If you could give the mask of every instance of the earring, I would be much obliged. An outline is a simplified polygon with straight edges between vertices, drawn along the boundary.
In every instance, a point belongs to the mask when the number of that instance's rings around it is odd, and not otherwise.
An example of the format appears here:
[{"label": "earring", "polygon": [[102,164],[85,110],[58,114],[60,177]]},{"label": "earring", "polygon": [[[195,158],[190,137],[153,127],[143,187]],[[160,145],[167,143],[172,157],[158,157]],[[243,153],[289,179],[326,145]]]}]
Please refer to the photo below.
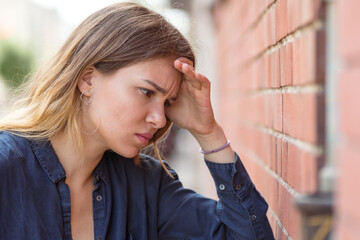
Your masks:
[{"label": "earring", "polygon": [[84,101],[83,98],[84,92],[82,92],[80,96],[80,100],[86,105],[88,105],[92,102],[93,98],[93,95],[91,95],[90,99],[88,101]]},{"label": "earring", "polygon": [[[93,97],[92,95],[88,101],[84,101],[83,97],[84,93],[83,91],[80,96],[80,98],[81,102],[82,102],[90,109],[94,110],[96,112],[98,119],[98,123],[95,129],[96,130],[90,131],[92,132],[84,131],[81,129],[81,132],[85,134],[91,134],[95,133],[98,129],[100,125],[100,115],[98,111],[94,108],[88,105],[92,102],[93,98]],[[83,107],[80,107],[78,111],[79,113],[80,111]]]}]

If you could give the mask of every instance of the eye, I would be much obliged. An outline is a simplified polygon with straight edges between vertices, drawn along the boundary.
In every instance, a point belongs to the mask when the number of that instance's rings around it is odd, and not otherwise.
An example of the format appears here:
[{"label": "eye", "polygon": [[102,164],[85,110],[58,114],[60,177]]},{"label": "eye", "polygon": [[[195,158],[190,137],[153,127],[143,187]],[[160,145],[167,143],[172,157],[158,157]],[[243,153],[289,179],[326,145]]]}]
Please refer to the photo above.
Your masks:
[{"label": "eye", "polygon": [[144,88],[140,88],[140,90],[145,96],[150,97],[152,95],[153,95],[154,92],[151,90]]}]

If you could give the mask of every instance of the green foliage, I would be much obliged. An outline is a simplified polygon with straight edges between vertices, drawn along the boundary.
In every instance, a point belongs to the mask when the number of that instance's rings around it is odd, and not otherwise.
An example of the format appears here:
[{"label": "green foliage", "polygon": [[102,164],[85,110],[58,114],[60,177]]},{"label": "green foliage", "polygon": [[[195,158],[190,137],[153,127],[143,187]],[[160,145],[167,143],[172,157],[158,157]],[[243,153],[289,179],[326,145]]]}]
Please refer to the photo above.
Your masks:
[{"label": "green foliage", "polygon": [[10,87],[16,87],[20,85],[25,80],[26,76],[31,70],[33,62],[33,55],[31,51],[23,48],[9,41],[4,41],[0,41],[0,74],[5,81],[6,84]]}]

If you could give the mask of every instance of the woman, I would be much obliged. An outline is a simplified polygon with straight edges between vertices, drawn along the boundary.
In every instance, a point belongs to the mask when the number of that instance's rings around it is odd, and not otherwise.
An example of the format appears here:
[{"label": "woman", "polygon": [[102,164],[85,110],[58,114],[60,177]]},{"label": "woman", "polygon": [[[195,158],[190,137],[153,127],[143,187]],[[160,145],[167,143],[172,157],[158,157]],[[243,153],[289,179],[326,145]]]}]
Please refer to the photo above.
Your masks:
[{"label": "woman", "polygon": [[[119,3],[100,10],[89,17],[75,30],[51,62],[29,80],[15,109],[0,122],[0,205],[0,235],[2,239],[207,239],[274,239],[266,216],[267,204],[256,190],[237,155],[232,150],[220,126],[215,121],[210,101],[210,83],[207,78],[194,70],[195,57],[188,42],[179,32],[159,15],[134,3]],[[139,154],[140,150],[152,145],[159,158],[156,142],[169,130],[172,123],[190,131],[199,143],[206,158],[206,162],[217,186],[219,201],[208,199],[182,187],[173,170],[161,161]]]}]

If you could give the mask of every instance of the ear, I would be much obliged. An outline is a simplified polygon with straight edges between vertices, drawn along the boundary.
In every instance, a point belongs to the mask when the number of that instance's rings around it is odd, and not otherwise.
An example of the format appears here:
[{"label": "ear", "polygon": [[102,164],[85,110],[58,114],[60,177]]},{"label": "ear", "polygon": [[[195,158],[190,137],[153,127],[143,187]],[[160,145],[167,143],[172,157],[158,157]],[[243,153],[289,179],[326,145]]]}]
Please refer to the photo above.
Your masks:
[{"label": "ear", "polygon": [[84,95],[89,97],[91,94],[94,78],[94,72],[96,71],[94,67],[89,67],[83,72],[79,79],[78,83],[78,87],[80,91],[80,92],[84,93]]}]

